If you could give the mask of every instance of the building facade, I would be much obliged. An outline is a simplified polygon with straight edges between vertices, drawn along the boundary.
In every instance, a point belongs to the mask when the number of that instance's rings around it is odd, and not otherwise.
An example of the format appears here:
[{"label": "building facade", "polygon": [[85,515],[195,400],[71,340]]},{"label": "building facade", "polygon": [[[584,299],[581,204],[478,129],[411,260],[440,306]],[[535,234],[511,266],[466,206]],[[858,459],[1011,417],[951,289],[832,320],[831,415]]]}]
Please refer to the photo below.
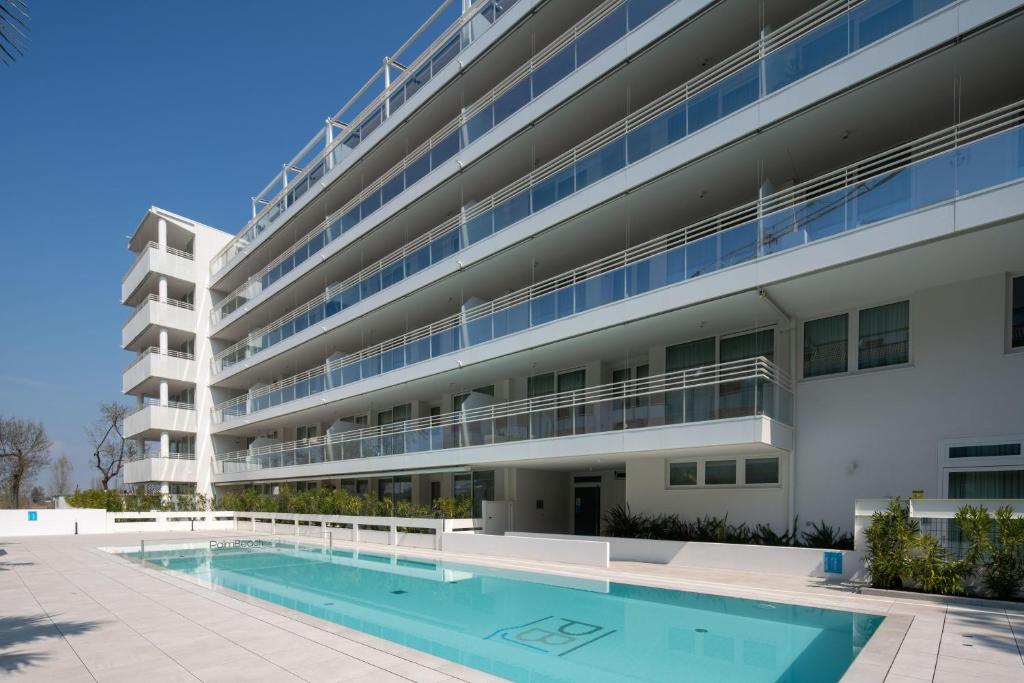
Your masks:
[{"label": "building facade", "polygon": [[850,529],[855,498],[919,494],[931,497],[1024,497],[1024,47],[1024,2],[1007,0],[612,0],[601,3],[546,0],[482,0],[460,7],[446,2],[408,48],[393,57],[253,200],[253,219],[233,236],[156,208],[149,211],[128,245],[138,256],[123,284],[122,300],[137,308],[124,328],[123,346],[139,355],[124,373],[124,391],[139,401],[125,428],[147,454],[126,468],[125,482],[165,492],[333,488],[426,504],[440,497],[471,495],[488,529],[594,534],[611,507],[767,524],[780,531],[811,519]]}]

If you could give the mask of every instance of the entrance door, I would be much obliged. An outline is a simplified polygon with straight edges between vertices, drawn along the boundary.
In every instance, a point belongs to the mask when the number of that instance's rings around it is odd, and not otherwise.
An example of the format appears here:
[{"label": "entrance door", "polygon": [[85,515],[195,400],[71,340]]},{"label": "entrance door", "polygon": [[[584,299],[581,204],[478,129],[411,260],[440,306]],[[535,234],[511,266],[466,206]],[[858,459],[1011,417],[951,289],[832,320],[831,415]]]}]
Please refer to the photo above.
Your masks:
[{"label": "entrance door", "polygon": [[600,487],[594,486],[574,488],[574,534],[579,535],[588,535],[595,536],[600,534]]}]

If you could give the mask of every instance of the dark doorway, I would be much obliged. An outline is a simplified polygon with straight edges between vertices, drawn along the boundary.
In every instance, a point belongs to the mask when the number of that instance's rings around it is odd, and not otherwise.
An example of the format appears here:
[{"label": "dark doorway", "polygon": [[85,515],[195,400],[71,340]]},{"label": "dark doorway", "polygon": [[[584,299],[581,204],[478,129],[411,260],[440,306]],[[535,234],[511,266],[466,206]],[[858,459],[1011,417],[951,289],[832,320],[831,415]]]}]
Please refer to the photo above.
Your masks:
[{"label": "dark doorway", "polygon": [[574,488],[574,534],[579,535],[600,535],[600,487],[594,486]]},{"label": "dark doorway", "polygon": [[441,498],[441,481],[432,481],[430,484],[430,503],[432,506],[434,502]]}]

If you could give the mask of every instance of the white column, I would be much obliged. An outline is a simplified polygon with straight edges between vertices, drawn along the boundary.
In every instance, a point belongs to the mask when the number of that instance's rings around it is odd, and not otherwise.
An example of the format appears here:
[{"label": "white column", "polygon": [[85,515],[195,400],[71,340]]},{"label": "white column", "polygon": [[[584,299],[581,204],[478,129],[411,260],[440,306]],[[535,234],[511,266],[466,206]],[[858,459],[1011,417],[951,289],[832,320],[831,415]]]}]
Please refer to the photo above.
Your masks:
[{"label": "white column", "polygon": [[162,249],[166,247],[167,243],[167,227],[166,220],[162,219],[158,219],[158,243]]},{"label": "white column", "polygon": [[159,347],[161,355],[166,355],[168,351],[168,332],[166,328],[160,328],[159,333]]},{"label": "white column", "polygon": [[167,406],[169,399],[169,392],[168,385],[167,381],[160,381],[159,393],[160,405],[163,406]]},{"label": "white column", "polygon": [[169,457],[169,434],[166,432],[162,432],[160,436],[160,457],[165,458]]},{"label": "white column", "polygon": [[168,287],[167,278],[164,276],[160,276],[158,282],[158,295],[161,301],[166,301],[168,297],[167,292]]}]

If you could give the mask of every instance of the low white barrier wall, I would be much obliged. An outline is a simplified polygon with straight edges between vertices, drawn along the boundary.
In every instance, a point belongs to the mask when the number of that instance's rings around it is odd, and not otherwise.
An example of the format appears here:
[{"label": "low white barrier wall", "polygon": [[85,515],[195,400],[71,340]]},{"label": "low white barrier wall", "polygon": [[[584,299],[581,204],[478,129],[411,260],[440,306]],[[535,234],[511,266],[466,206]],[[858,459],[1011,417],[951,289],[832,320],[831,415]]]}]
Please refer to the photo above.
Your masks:
[{"label": "low white barrier wall", "polygon": [[508,535],[502,536],[493,535],[445,533],[443,545],[445,551],[468,554],[474,554],[532,560],[538,560],[601,567],[608,567],[610,554],[608,539],[599,539],[575,537],[557,537]]},{"label": "low white barrier wall", "polygon": [[328,532],[332,539],[360,543],[372,543],[386,545],[424,548],[442,550],[446,535],[461,535],[467,532],[471,534],[482,526],[482,519],[449,519],[322,515],[287,513],[234,512],[226,513],[234,516],[236,530],[268,533],[276,535],[313,535],[326,538]]},{"label": "low white barrier wall", "polygon": [[[846,579],[858,577],[863,571],[861,555],[858,551],[838,551],[804,548],[715,543],[672,541],[516,532],[506,532],[506,538],[517,537],[533,539],[580,539],[608,543],[610,560],[750,571],[780,575]],[[841,556],[842,573],[825,572],[825,553],[835,553]]]},{"label": "low white barrier wall", "polygon": [[58,535],[71,535],[76,533],[85,534],[97,534],[106,532],[107,522],[107,511],[100,509],[33,509],[0,510],[0,537]]}]

